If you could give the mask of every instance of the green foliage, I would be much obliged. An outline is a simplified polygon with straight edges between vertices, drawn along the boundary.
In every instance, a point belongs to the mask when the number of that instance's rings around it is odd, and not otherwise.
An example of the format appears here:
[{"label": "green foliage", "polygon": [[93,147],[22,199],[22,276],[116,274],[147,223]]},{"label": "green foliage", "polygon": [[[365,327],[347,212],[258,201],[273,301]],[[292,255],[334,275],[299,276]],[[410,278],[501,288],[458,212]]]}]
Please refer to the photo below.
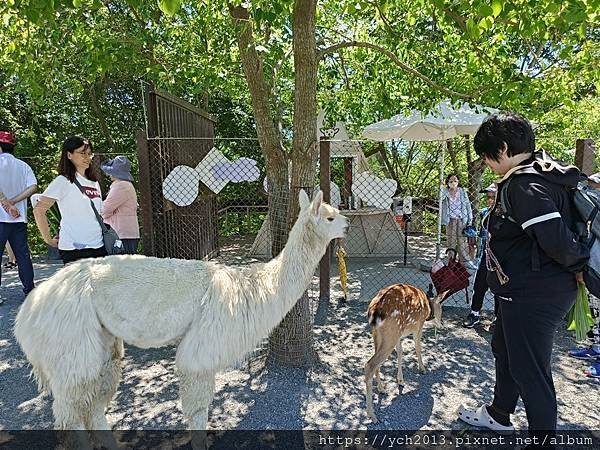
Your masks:
[{"label": "green foliage", "polygon": [[181,8],[182,0],[159,0],[159,7],[163,12],[169,16],[174,16],[179,10]]},{"label": "green foliage", "polygon": [[[538,139],[540,146],[571,158],[576,137],[600,138],[600,107],[598,103],[600,39],[598,23],[599,0],[461,0],[450,2],[442,0],[323,0],[318,3],[316,36],[319,49],[344,41],[372,42],[388,50],[414,72],[395,64],[387,55],[372,49],[348,47],[325,55],[320,64],[318,99],[326,111],[327,125],[344,120],[355,137],[365,125],[413,108],[426,110],[446,97],[459,102],[464,95],[473,103],[520,111],[539,124]],[[142,83],[149,81],[209,111],[217,118],[217,137],[256,137],[251,104],[227,2],[198,0],[52,0],[9,0],[0,4],[0,125],[9,126],[19,134],[18,152],[34,166],[42,190],[53,177],[61,141],[70,134],[81,134],[93,139],[96,153],[135,155],[134,131],[143,126]],[[293,0],[257,0],[247,4],[254,33],[254,44],[261,58],[273,117],[286,139],[292,135],[294,76],[292,37]],[[390,146],[386,149],[402,177],[399,190],[415,196],[436,197],[439,146],[423,143],[416,152]],[[239,203],[257,205],[266,202],[259,183],[230,183],[219,198],[221,206]],[[229,157],[245,156],[264,161],[256,141],[218,142],[219,148]],[[456,162],[466,174],[464,151]],[[380,171],[380,164],[372,161],[374,169]]]}]

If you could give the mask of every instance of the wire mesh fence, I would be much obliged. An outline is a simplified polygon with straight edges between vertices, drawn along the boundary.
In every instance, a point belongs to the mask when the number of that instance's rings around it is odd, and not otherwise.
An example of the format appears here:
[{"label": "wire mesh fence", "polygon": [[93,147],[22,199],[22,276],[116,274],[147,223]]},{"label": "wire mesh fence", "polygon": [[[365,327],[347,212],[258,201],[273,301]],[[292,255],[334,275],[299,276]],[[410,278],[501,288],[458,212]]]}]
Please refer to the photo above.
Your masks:
[{"label": "wire mesh fence", "polygon": [[[468,284],[449,298],[447,304],[467,307],[472,299],[476,270],[481,260],[485,234],[481,227],[482,212],[493,199],[494,193],[480,193],[484,186],[483,165],[457,152],[444,162],[439,156],[432,159],[427,151],[421,153],[423,161],[410,161],[422,168],[411,174],[392,172],[376,158],[367,159],[362,150],[362,143],[355,141],[329,141],[330,202],[340,209],[350,222],[349,234],[341,244],[346,254],[348,301],[369,301],[380,289],[395,283],[408,283],[429,292],[429,284],[435,284],[430,272],[448,264],[446,248],[457,250],[457,262],[468,274]],[[158,248],[173,246],[179,236],[184,244],[199,239],[205,247],[210,243],[211,252],[204,253],[202,257],[230,264],[239,264],[269,260],[273,254],[272,227],[287,228],[289,223],[275,223],[274,218],[287,218],[287,214],[271,214],[279,208],[288,208],[289,197],[274,198],[269,189],[264,161],[257,141],[245,139],[184,139],[171,138],[149,140],[150,158],[167,161],[151,176],[152,192],[161,196],[160,211],[152,210],[164,221],[187,218],[178,225],[180,232],[157,236],[160,229],[154,230]],[[335,246],[330,267],[331,297],[338,300],[344,297]],[[316,273],[308,295],[308,309],[313,320],[319,304],[318,274]],[[492,294],[484,293],[483,307],[490,310],[493,305]],[[318,187],[321,174],[316,170],[314,184]],[[198,209],[200,205],[212,204],[211,209]],[[440,147],[433,147],[426,150],[439,153]],[[438,288],[444,286],[444,281],[436,280]],[[201,230],[195,236],[191,230]],[[184,153],[194,155],[183,158]],[[460,186],[452,187],[456,180]]]},{"label": "wire mesh fence", "polygon": [[[327,162],[321,159],[314,176],[314,188],[329,189],[330,203],[349,219],[350,228],[346,239],[333,243],[328,271],[330,290],[325,296],[319,285],[319,269],[316,270],[308,290],[292,313],[295,329],[281,330],[262,342],[250,359],[276,347],[288,351],[295,345],[298,352],[311,346],[309,341],[298,346],[298,339],[313,339],[310,331],[324,303],[343,299],[367,304],[379,290],[396,283],[411,284],[425,291],[452,289],[447,305],[494,310],[493,295],[485,289],[485,270],[480,270],[487,236],[481,220],[495,200],[493,177],[474,153],[467,139],[458,139],[451,146],[435,144],[388,144],[366,158],[364,150],[371,144],[357,141],[325,141]],[[265,161],[258,143],[255,139],[239,139],[158,137],[145,139],[145,155],[126,154],[132,162],[136,186],[150,194],[150,200],[141,202],[140,214],[153,215],[153,228],[142,232],[152,235],[152,246],[143,250],[155,256],[202,259],[237,265],[270,260],[281,243],[273,242],[273,236],[283,237],[290,226],[288,211],[291,196],[298,193],[288,186],[281,192],[272,190],[267,179]],[[115,154],[97,152],[92,163],[97,167]],[[48,160],[24,158],[34,167],[47,170]],[[329,174],[329,182],[322,186],[325,165]],[[103,192],[108,189],[108,180],[103,179]]]},{"label": "wire mesh fence", "polygon": [[[450,157],[445,162],[442,156],[447,150],[430,144],[420,151],[412,143],[400,149],[384,147],[377,158],[366,159],[362,150],[364,143],[356,141],[329,141],[331,164],[331,201],[350,219],[350,230],[343,244],[346,255],[349,301],[368,301],[381,289],[396,283],[411,284],[427,292],[451,287],[452,294],[445,304],[468,307],[472,301],[474,284],[485,241],[485,232],[481,226],[481,218],[489,204],[493,203],[494,192],[482,193],[484,187],[484,165],[472,154],[467,153],[468,143],[463,143],[463,148],[454,148]],[[332,296],[343,297],[336,263],[331,270]],[[478,296],[483,296],[483,307],[489,310],[493,305],[493,299],[490,293],[479,291]],[[455,251],[457,262],[452,262]],[[418,169],[411,173],[411,166]]]}]

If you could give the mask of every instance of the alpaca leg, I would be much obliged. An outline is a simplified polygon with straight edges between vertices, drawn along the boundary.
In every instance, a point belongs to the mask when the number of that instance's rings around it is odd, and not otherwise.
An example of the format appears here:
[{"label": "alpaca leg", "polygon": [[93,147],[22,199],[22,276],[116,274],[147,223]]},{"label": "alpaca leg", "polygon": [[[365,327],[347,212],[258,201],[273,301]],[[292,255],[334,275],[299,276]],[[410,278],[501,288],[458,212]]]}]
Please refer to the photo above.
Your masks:
[{"label": "alpaca leg", "polygon": [[188,425],[188,429],[192,430],[192,448],[195,450],[204,450],[206,447],[206,435],[208,416],[208,408],[212,400],[214,392],[214,374],[209,374],[187,373],[181,372],[180,377],[180,393],[183,413]]},{"label": "alpaca leg", "polygon": [[418,368],[421,373],[425,372],[425,368],[423,364],[421,351],[422,349],[422,328],[421,328],[413,334],[415,344],[415,348],[418,364]]},{"label": "alpaca leg", "polygon": [[93,450],[84,423],[84,416],[81,409],[82,403],[76,395],[78,391],[74,391],[74,395],[69,397],[61,395],[55,395],[52,407],[55,420],[55,429],[60,430],[66,430],[61,433],[61,440],[64,448],[68,450]]},{"label": "alpaca leg", "polygon": [[110,359],[104,365],[97,379],[91,383],[89,392],[95,393],[91,400],[91,406],[89,420],[89,427],[93,430],[110,430],[111,428],[107,421],[105,413],[108,405],[115,395],[121,378],[122,371],[123,341],[117,338],[114,342]]},{"label": "alpaca leg", "polygon": [[396,343],[397,363],[397,381],[399,385],[403,385],[404,381],[402,368],[403,356],[402,339],[399,339],[397,345]]},{"label": "alpaca leg", "polygon": [[103,446],[109,449],[115,449],[119,448],[106,417],[106,408],[116,393],[121,377],[122,369],[123,343],[121,339],[115,339],[111,358],[104,366],[99,376],[90,386],[90,392],[96,393],[92,399],[89,416],[86,424],[90,430],[100,430],[94,434],[97,441]]}]

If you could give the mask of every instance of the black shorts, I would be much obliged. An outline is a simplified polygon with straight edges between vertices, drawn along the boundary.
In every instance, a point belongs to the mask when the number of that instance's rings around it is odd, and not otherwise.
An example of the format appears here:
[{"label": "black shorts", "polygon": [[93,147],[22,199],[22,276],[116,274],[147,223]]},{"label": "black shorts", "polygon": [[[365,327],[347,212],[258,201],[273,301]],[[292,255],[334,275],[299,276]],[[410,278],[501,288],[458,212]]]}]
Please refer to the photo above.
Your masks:
[{"label": "black shorts", "polygon": [[99,248],[90,248],[70,250],[59,250],[59,252],[64,264],[70,263],[81,259],[88,258],[94,258],[107,256],[106,248],[103,246]]}]

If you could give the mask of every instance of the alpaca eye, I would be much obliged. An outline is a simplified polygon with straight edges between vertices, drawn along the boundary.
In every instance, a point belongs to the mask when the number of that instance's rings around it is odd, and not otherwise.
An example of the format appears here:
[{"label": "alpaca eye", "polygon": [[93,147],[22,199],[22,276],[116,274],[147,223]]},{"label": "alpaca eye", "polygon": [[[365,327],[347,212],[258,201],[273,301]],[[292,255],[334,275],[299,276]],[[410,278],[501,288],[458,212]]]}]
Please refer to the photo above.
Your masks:
[{"label": "alpaca eye", "polygon": [[331,222],[335,220],[334,219],[333,217],[328,217],[327,220]]}]

